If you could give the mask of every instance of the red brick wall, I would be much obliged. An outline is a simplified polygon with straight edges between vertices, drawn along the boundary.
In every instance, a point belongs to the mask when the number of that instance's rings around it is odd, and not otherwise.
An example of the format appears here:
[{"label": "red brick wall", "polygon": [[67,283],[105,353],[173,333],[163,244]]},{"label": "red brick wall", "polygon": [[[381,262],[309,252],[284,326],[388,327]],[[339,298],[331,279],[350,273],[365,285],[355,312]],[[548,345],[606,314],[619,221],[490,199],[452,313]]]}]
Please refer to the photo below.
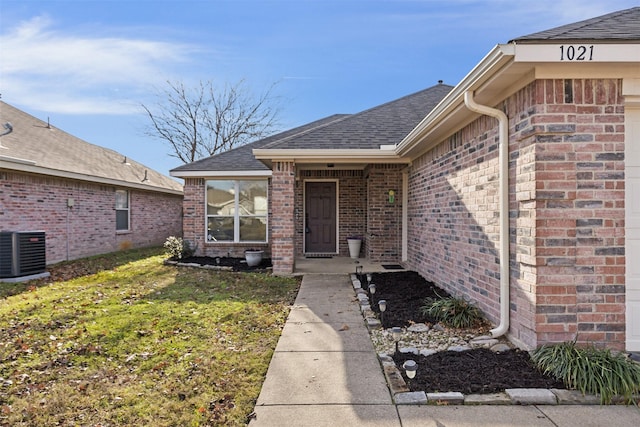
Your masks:
[{"label": "red brick wall", "polygon": [[498,245],[499,217],[497,120],[486,117],[482,117],[414,162],[409,172],[408,199],[408,265],[428,279],[452,293],[477,302],[489,319],[495,322],[499,321],[499,282]]},{"label": "red brick wall", "polygon": [[[124,188],[45,176],[2,171],[0,175],[0,230],[19,231],[41,230],[46,232],[46,250],[47,264],[130,248],[162,244],[169,235],[182,235],[182,218],[181,214],[182,196],[162,194],[130,189],[130,232],[115,232],[115,190]],[[74,199],[74,207],[67,207],[68,199]]]},{"label": "red brick wall", "polygon": [[[205,180],[202,178],[185,178],[184,187],[183,210],[183,239],[188,242],[191,248],[195,250],[196,255],[208,255],[207,250],[205,237],[206,233],[205,216]],[[217,254],[211,255],[216,257]]]},{"label": "red brick wall", "polygon": [[622,82],[618,80],[545,80],[536,82],[521,96],[532,100],[536,113],[523,115],[518,124],[520,133],[535,141],[536,171],[536,189],[530,196],[536,212],[535,258],[536,266],[536,309],[537,339],[539,343],[563,341],[578,338],[578,342],[589,342],[623,350],[625,341],[624,170],[624,111],[621,90]]},{"label": "red brick wall", "polygon": [[[576,339],[620,349],[624,348],[624,264],[624,114],[619,80],[540,80],[532,83],[500,105],[510,118],[510,183],[511,337],[525,347]],[[409,178],[408,247],[411,266],[426,277],[454,293],[477,301],[490,319],[497,323],[499,310],[498,217],[497,121],[482,116],[414,162]]]},{"label": "red brick wall", "polygon": [[290,274],[294,272],[296,250],[295,239],[295,218],[294,213],[295,201],[295,165],[291,162],[273,162],[273,172],[271,186],[271,220],[270,224],[271,238],[271,252],[274,274]]},{"label": "red brick wall", "polygon": [[[368,202],[367,211],[367,236],[366,253],[369,260],[376,262],[398,263],[401,259],[402,223],[402,169],[405,165],[384,164],[378,165],[374,164],[369,166],[367,170],[367,198]],[[394,191],[394,202],[389,201],[389,190]]]}]

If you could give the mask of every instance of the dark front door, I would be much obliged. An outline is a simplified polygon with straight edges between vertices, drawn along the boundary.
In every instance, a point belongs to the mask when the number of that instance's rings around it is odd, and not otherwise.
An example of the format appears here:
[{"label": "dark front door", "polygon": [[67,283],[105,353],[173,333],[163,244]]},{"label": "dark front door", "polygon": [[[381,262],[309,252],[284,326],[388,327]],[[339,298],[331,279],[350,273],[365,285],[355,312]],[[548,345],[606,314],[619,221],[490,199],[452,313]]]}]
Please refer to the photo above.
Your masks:
[{"label": "dark front door", "polygon": [[305,201],[305,205],[306,213],[305,218],[306,222],[305,227],[305,251],[309,253],[336,253],[336,182],[306,182]]}]

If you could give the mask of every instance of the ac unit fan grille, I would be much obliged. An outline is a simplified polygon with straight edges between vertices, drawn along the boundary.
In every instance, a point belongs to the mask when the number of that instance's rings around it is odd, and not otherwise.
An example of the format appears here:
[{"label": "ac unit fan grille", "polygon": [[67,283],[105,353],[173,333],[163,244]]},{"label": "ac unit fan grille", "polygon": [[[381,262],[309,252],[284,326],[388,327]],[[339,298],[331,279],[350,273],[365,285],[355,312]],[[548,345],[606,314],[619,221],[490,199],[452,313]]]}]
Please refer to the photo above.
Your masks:
[{"label": "ac unit fan grille", "polygon": [[0,232],[0,278],[18,277],[42,273],[46,270],[46,252],[45,233],[39,231],[35,232]]}]

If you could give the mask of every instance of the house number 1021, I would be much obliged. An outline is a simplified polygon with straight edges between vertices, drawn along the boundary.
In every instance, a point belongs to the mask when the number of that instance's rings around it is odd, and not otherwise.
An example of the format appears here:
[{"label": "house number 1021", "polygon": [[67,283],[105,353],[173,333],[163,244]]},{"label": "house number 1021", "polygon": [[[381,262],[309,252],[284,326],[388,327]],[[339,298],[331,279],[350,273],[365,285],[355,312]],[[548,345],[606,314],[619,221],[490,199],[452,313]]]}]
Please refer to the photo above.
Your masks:
[{"label": "house number 1021", "polygon": [[593,45],[589,46],[582,45],[576,46],[570,45],[566,46],[561,44],[560,49],[560,61],[593,61]]}]

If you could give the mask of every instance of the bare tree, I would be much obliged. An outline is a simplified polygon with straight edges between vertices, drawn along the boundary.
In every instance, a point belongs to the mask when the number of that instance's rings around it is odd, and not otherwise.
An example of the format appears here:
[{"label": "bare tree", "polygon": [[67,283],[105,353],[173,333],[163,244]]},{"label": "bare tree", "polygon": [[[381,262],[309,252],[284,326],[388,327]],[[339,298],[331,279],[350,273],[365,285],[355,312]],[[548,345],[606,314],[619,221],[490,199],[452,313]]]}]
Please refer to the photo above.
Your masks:
[{"label": "bare tree", "polygon": [[263,95],[253,96],[247,88],[244,79],[233,85],[227,84],[221,89],[217,89],[211,81],[202,82],[193,88],[188,88],[181,82],[167,81],[168,88],[158,92],[159,102],[152,108],[142,105],[151,121],[145,134],[167,141],[172,149],[171,156],[179,159],[185,164],[267,136],[277,127],[277,117],[278,113],[272,93],[275,83]]}]

